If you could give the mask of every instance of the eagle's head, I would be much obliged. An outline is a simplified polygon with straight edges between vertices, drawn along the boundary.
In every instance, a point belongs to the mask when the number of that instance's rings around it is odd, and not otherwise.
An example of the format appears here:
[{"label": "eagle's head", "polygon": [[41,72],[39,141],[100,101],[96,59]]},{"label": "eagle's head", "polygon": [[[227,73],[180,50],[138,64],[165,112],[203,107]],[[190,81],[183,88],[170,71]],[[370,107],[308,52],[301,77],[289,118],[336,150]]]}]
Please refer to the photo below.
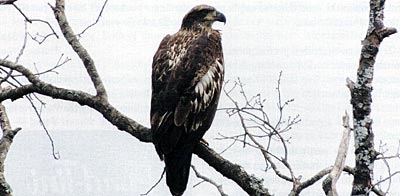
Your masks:
[{"label": "eagle's head", "polygon": [[211,28],[212,24],[216,21],[218,21],[226,23],[226,19],[224,15],[213,7],[208,5],[198,5],[193,8],[187,13],[183,19],[181,28],[184,29],[191,29],[200,27]]}]

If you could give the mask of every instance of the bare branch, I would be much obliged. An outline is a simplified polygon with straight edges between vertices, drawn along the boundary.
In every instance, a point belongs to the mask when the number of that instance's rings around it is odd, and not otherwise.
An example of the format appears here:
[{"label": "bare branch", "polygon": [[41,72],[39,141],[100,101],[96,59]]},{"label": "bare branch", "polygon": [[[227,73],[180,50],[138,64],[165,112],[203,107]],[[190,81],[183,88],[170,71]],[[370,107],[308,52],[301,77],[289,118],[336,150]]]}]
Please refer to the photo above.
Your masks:
[{"label": "bare branch", "polygon": [[12,4],[16,1],[18,0],[0,0],[0,5],[3,5]]},{"label": "bare branch", "polygon": [[309,179],[305,181],[302,183],[299,182],[291,191],[289,195],[290,196],[295,196],[299,195],[301,191],[308,187],[312,185],[321,179],[332,170],[333,166],[326,168],[320,171]]},{"label": "bare branch", "polygon": [[[27,39],[27,33],[28,35],[27,28],[27,21],[25,21],[25,31],[23,44],[15,61],[16,65],[19,61],[19,60],[23,54],[26,47]],[[12,75],[13,71],[14,70],[10,70],[5,77],[0,80],[0,84],[2,84],[4,82],[8,80],[8,78]]]},{"label": "bare branch", "polygon": [[[36,93],[51,97],[55,99],[60,99],[75,102],[81,105],[85,105],[96,110],[104,116],[104,118],[117,127],[117,128],[130,134],[143,142],[151,142],[152,138],[150,129],[140,124],[121,113],[105,100],[89,94],[85,92],[69,89],[60,88],[42,81],[28,69],[21,65],[17,65],[12,62],[5,60],[0,60],[0,67],[6,67],[20,73],[28,79],[32,83],[11,89],[3,89],[0,93],[0,102],[9,99],[15,100],[21,98],[26,95],[32,93]],[[271,195],[263,185],[261,180],[247,173],[242,167],[227,160],[210,148],[202,144],[198,144],[193,152],[223,175],[237,183],[240,187],[251,195],[258,194],[267,195]]]},{"label": "bare branch", "polygon": [[385,178],[382,179],[373,184],[371,189],[372,189],[373,193],[374,192],[378,195],[387,195],[388,192],[390,188],[390,185],[387,189],[386,192],[384,192],[378,189],[379,193],[380,194],[376,193],[376,191],[375,190],[378,185],[384,182],[389,180],[390,182],[391,180],[394,176],[395,176],[400,174],[400,171],[395,171],[397,172],[390,173],[390,175]]},{"label": "bare branch", "polygon": [[[320,171],[316,174],[303,182],[299,182],[292,190],[289,195],[290,196],[298,196],[301,192],[301,191],[314,184],[332,171],[333,167],[334,166],[330,166]],[[344,166],[343,172],[344,171],[352,175],[354,175],[354,169],[348,166]]]},{"label": "bare branch", "polygon": [[36,115],[39,120],[40,124],[45,131],[48,138],[50,142],[52,149],[52,154],[53,158],[57,160],[60,159],[60,155],[58,151],[57,153],[55,149],[54,141],[51,136],[49,131],[46,126],[41,116],[41,112],[39,112],[39,111],[35,105],[32,99],[28,96],[26,96],[31,105],[31,106],[34,110]]},{"label": "bare branch", "polygon": [[151,137],[150,130],[122,114],[115,108],[109,104],[107,100],[100,99],[97,97],[81,91],[76,91],[76,90],[60,88],[42,81],[33,73],[22,65],[18,65],[6,60],[0,60],[0,66],[8,68],[20,73],[26,77],[31,84],[12,89],[3,89],[0,94],[0,101],[7,99],[11,99],[13,100],[21,98],[25,95],[35,92],[44,95],[57,99],[61,99],[76,102],[82,105],[86,105],[98,111],[110,122],[121,130],[125,131],[136,137],[143,142],[151,142]]},{"label": "bare branch", "polygon": [[6,110],[4,106],[0,103],[0,125],[3,132],[3,134],[0,143],[0,195],[7,196],[12,196],[11,191],[12,193],[12,190],[8,183],[6,182],[4,174],[4,165],[7,154],[13,141],[13,139],[20,129],[21,128],[14,129],[14,131],[11,127],[10,122],[6,113]]},{"label": "bare branch", "polygon": [[37,22],[45,23],[49,28],[53,32],[45,36],[43,36],[42,40],[39,40],[33,37],[29,34],[29,35],[32,39],[40,44],[44,42],[47,38],[53,35],[58,39],[59,37],[49,22],[41,19],[31,19],[26,15],[24,13],[16,4],[12,3],[12,4],[16,10],[26,19],[24,20],[30,23]]},{"label": "bare branch", "polygon": [[[224,86],[224,93],[233,104],[233,108],[225,108],[225,109],[229,116],[238,115],[242,127],[244,131],[244,134],[239,136],[244,138],[242,140],[237,137],[233,138],[225,137],[228,139],[232,139],[235,141],[240,141],[244,146],[248,145],[260,150],[265,160],[267,167],[271,166],[271,167],[277,176],[287,181],[297,184],[299,179],[295,177],[294,173],[288,161],[288,151],[286,143],[287,141],[281,134],[291,129],[292,126],[300,121],[297,116],[293,118],[289,117],[284,121],[283,112],[284,108],[293,100],[284,101],[283,103],[280,90],[280,80],[282,75],[281,71],[278,80],[277,90],[278,94],[278,119],[275,125],[271,125],[267,114],[264,109],[263,105],[266,100],[262,100],[260,94],[258,94],[249,98],[245,92],[243,83],[239,79],[235,82],[233,87],[227,90],[227,85]],[[276,139],[282,145],[284,152],[283,157],[279,158],[278,156],[268,152],[272,139]],[[239,105],[239,101],[235,100],[231,95],[231,94],[237,86],[238,90],[242,96],[244,101],[243,106]],[[283,174],[278,167],[273,158],[280,162],[287,169],[290,174],[290,176]],[[256,140],[266,137],[267,139],[267,143],[266,148],[262,143]],[[262,134],[256,134],[253,130],[259,130]],[[245,141],[249,137],[250,142]]]},{"label": "bare branch", "polygon": [[225,159],[213,150],[207,146],[201,143],[200,143],[194,148],[194,153],[197,155],[220,173],[226,177],[234,181],[245,191],[250,195],[256,195],[271,196],[267,188],[264,188],[263,184],[263,180],[261,180],[252,175],[250,175],[240,166],[236,164],[230,162],[229,160]]},{"label": "bare branch", "polygon": [[24,35],[23,44],[17,57],[16,58],[15,62],[16,64],[20,61],[19,60],[23,54],[26,47],[27,41],[27,33],[28,35],[27,27],[27,23],[25,20],[25,24],[24,27],[25,31]]},{"label": "bare branch", "polygon": [[[62,53],[56,64],[52,67],[46,70],[42,71],[36,71],[38,72],[33,74],[37,76],[43,75],[49,73],[53,73],[57,74],[59,73],[55,70],[69,62],[70,60],[71,62],[71,59],[67,57],[63,58],[64,57],[64,53],[63,55]],[[20,74],[14,74],[11,76],[16,77],[20,77],[24,75]]]},{"label": "bare branch", "polygon": [[338,196],[338,194],[336,188],[336,183],[340,176],[345,166],[345,162],[349,145],[350,135],[349,117],[347,113],[348,112],[345,112],[345,116],[343,116],[343,126],[345,129],[343,130],[343,134],[342,138],[337,155],[333,168],[327,177],[323,182],[323,189],[326,195],[329,196]]},{"label": "bare branch", "polygon": [[54,9],[54,14],[56,18],[62,32],[65,38],[69,44],[80,58],[84,65],[88,74],[90,77],[96,90],[97,96],[103,99],[107,99],[107,95],[106,90],[102,81],[98,73],[93,60],[89,54],[86,50],[81,44],[74,33],[67,20],[65,13],[65,4],[64,0],[57,0],[56,5]]},{"label": "bare branch", "polygon": [[[217,184],[216,182],[205,176],[199,173],[195,167],[196,166],[191,165],[192,168],[195,173],[196,176],[204,181],[209,183],[216,187],[217,189],[221,195],[222,196],[229,196],[226,193],[225,194],[222,188],[222,185]],[[197,185],[193,186],[194,187]]]},{"label": "bare branch", "polygon": [[85,28],[81,33],[77,34],[78,37],[81,37],[83,33],[84,35],[85,31],[97,24],[99,22],[100,18],[101,17],[105,7],[108,1],[109,0],[105,0],[105,1],[97,18],[95,22]]},{"label": "bare branch", "polygon": [[154,188],[158,186],[158,185],[161,181],[163,178],[166,171],[165,169],[164,169],[160,177],[156,183],[145,193],[144,194],[140,194],[141,196],[145,196],[149,194]]}]

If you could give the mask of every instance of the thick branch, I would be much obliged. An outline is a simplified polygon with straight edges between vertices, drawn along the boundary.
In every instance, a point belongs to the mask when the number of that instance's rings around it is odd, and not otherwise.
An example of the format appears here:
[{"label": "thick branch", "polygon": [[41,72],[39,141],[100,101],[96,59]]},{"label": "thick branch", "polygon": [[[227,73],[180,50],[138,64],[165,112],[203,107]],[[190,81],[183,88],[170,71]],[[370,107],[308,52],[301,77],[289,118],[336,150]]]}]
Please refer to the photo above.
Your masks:
[{"label": "thick branch", "polygon": [[[42,81],[28,69],[21,65],[16,65],[10,61],[0,59],[0,66],[12,69],[24,75],[32,84],[24,85],[24,86],[12,89],[3,89],[0,93],[0,102],[9,99],[15,100],[33,92],[54,98],[75,102],[89,107],[101,113],[109,122],[117,127],[117,128],[130,134],[143,142],[150,142],[152,141],[150,129],[145,127],[133,120],[123,114],[105,100],[89,94],[85,92],[75,90],[60,88]],[[253,176],[248,174],[243,168],[225,159],[210,148],[199,144],[194,153],[196,154],[223,175],[228,178],[233,180],[244,190],[249,193],[256,193],[259,195],[270,195],[267,190],[262,184],[262,181]]]},{"label": "thick branch", "polygon": [[250,195],[261,196],[269,196],[271,195],[266,188],[263,187],[263,180],[259,179],[252,175],[250,175],[239,165],[235,164],[224,158],[217,153],[212,149],[205,145],[200,143],[195,147],[194,153],[206,162],[224,176],[234,181],[245,191]]},{"label": "thick branch", "polygon": [[25,76],[32,84],[25,85],[21,87],[13,89],[3,89],[0,94],[0,101],[8,99],[14,100],[23,97],[23,96],[33,92],[48,96],[53,98],[76,102],[82,105],[88,106],[98,111],[111,123],[120,129],[125,131],[144,142],[151,142],[151,135],[149,129],[132,120],[121,113],[104,99],[89,94],[84,92],[75,90],[60,88],[42,81],[28,69],[21,65],[15,65],[13,62],[5,60],[0,60],[0,66],[9,68],[18,72]]},{"label": "thick branch", "polygon": [[93,60],[85,48],[81,44],[74,33],[67,20],[65,13],[65,5],[64,0],[56,0],[56,8],[53,8],[55,16],[62,32],[65,38],[69,44],[78,55],[82,61],[93,83],[96,90],[97,96],[107,100],[107,93],[99,74],[98,73]]},{"label": "thick branch", "polygon": [[336,183],[340,176],[345,166],[345,162],[349,145],[350,136],[349,117],[347,113],[347,111],[345,115],[343,118],[343,125],[345,129],[344,128],[342,139],[339,148],[335,163],[332,170],[331,171],[327,177],[323,182],[323,189],[326,195],[329,196],[338,196],[338,194],[336,188]]},{"label": "thick branch", "polygon": [[0,5],[12,4],[16,1],[18,0],[0,0]]},{"label": "thick branch", "polygon": [[357,80],[354,84],[348,81],[351,93],[351,103],[353,106],[355,149],[356,166],[352,190],[352,195],[369,195],[372,183],[374,162],[377,154],[374,148],[374,135],[372,131],[372,120],[370,117],[372,97],[371,95],[374,65],[380,44],[384,38],[392,34],[396,33],[396,29],[385,27],[383,23],[384,0],[370,0],[370,19],[366,37],[362,42],[362,48],[358,71],[357,72]]},{"label": "thick branch", "polygon": [[7,154],[12,143],[14,137],[20,129],[20,128],[15,129],[15,130],[11,129],[11,126],[8,118],[6,112],[5,108],[1,103],[0,105],[0,125],[3,132],[3,135],[0,142],[0,195],[3,196],[12,196],[11,192],[12,192],[11,188],[7,182],[6,182],[4,174],[4,165]]}]

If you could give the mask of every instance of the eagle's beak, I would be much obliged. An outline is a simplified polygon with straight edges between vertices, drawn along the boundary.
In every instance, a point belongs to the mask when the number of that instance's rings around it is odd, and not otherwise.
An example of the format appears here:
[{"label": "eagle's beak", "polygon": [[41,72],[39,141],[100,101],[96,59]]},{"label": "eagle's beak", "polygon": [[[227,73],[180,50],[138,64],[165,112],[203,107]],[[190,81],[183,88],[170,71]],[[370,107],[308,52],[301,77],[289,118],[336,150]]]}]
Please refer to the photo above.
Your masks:
[{"label": "eagle's beak", "polygon": [[215,20],[218,21],[223,22],[225,24],[226,23],[226,19],[223,13],[217,11],[216,17]]}]

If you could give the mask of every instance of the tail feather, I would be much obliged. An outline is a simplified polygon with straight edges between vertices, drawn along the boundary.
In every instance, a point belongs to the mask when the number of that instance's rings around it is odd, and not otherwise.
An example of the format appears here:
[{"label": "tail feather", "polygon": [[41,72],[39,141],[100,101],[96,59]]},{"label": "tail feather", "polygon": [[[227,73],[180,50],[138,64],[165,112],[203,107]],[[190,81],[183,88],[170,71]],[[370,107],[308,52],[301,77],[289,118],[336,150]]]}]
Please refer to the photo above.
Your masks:
[{"label": "tail feather", "polygon": [[174,196],[178,196],[182,195],[186,188],[188,180],[190,169],[192,153],[192,149],[190,148],[183,149],[179,150],[175,149],[175,150],[165,155],[166,174],[167,185],[169,186],[170,191]]}]

